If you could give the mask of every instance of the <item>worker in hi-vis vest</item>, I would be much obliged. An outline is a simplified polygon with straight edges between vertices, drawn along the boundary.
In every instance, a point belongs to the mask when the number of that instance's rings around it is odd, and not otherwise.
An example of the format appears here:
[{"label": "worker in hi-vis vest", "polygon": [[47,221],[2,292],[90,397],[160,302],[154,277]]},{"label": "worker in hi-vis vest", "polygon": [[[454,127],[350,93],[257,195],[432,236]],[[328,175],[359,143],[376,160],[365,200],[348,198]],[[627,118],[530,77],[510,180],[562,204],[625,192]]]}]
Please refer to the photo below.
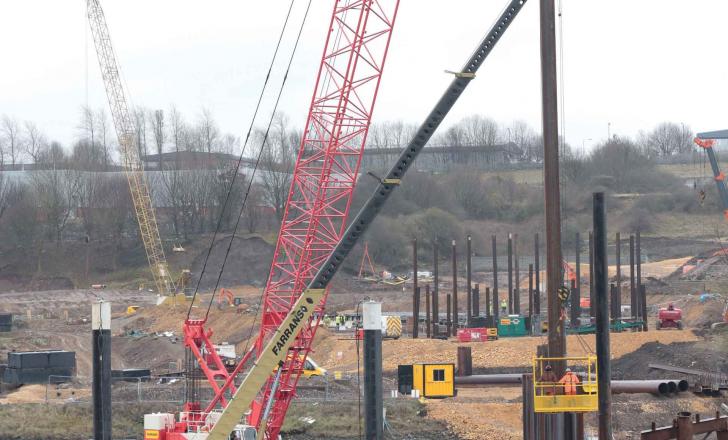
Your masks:
[{"label": "worker in hi-vis vest", "polygon": [[564,388],[564,395],[577,395],[577,387],[580,381],[577,375],[572,372],[570,368],[567,368],[563,377],[559,381],[559,383],[562,383]]},{"label": "worker in hi-vis vest", "polygon": [[506,299],[502,299],[501,302],[501,310],[502,314],[506,314],[507,312],[507,307],[508,305]]}]

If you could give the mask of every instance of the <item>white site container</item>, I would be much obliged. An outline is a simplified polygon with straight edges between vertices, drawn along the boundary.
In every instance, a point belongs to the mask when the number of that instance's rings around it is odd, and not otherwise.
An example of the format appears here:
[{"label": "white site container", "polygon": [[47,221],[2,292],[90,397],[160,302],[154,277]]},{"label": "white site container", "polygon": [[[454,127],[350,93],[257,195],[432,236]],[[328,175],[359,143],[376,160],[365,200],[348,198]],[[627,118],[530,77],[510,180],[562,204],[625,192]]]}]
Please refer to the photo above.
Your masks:
[{"label": "white site container", "polygon": [[363,303],[363,330],[381,330],[382,326],[381,315],[381,303],[373,301],[368,301]]},{"label": "white site container", "polygon": [[150,414],[144,414],[144,430],[164,430],[165,428],[173,426],[175,422],[174,414],[168,413],[154,413]]}]

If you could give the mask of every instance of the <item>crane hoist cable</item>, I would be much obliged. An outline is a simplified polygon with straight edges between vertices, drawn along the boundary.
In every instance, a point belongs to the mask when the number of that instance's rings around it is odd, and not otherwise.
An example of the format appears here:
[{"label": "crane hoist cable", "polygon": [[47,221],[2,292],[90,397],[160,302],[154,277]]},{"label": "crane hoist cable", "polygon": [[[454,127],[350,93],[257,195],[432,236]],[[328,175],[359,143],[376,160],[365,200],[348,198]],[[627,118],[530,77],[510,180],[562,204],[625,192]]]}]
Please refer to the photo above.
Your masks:
[{"label": "crane hoist cable", "polygon": [[[263,151],[271,129],[288,77],[309,12],[312,0],[309,0],[290,56],[286,68],[278,93],[276,100],[257,154],[256,161],[251,174],[247,187],[246,192],[237,217],[231,238],[226,251],[206,312],[205,319],[207,319],[227,261],[243,212],[247,203],[254,179],[259,166]],[[254,323],[251,325],[251,329]]]},{"label": "crane hoist cable", "polygon": [[[274,65],[295,1],[291,0],[270,64],[257,101],[256,105],[236,166],[226,193],[225,200],[221,208],[216,227],[203,263],[202,269],[197,281],[187,314],[187,319],[189,317],[203,277],[216,239],[220,231],[225,210],[228,206],[230,197],[241,165],[244,157],[246,148],[253,129],[254,124],[264,96]],[[216,284],[216,290],[222,273],[221,271]],[[234,235],[231,240],[232,243]]]}]

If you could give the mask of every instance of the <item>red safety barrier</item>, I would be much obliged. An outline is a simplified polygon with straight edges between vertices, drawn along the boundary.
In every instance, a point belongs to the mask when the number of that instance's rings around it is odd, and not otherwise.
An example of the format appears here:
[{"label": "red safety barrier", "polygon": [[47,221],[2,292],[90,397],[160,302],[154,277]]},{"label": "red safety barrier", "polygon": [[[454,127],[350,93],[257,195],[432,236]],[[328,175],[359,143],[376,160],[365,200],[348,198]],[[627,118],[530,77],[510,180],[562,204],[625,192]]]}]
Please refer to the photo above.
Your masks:
[{"label": "red safety barrier", "polygon": [[466,328],[462,329],[458,329],[457,338],[459,342],[484,342],[488,340],[493,340],[497,339],[497,329],[493,328]]}]

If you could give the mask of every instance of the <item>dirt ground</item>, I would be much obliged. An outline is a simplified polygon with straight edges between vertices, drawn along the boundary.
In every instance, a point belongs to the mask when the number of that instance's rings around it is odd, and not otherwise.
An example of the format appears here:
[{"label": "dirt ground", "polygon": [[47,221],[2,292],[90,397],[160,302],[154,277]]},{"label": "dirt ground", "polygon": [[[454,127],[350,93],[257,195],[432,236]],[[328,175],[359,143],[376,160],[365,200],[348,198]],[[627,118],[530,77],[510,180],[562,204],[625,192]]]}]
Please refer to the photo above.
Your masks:
[{"label": "dirt ground", "polygon": [[[17,327],[10,333],[0,333],[0,359],[4,359],[7,351],[57,348],[77,351],[78,376],[90,376],[90,304],[100,298],[112,302],[113,368],[147,367],[157,374],[180,369],[185,355],[180,333],[190,305],[181,297],[157,305],[157,296],[144,290],[108,290],[73,290],[0,293],[1,310],[17,314]],[[667,260],[642,264],[643,276],[651,281],[648,300],[652,308],[672,302],[683,309],[685,324],[696,330],[613,333],[611,339],[614,378],[657,378],[664,373],[646,368],[649,361],[725,372],[728,367],[724,354],[728,346],[728,334],[709,330],[710,324],[720,320],[724,303],[720,297],[700,299],[706,287],[674,275],[693,258],[672,256]],[[428,401],[424,404],[426,418],[461,439],[513,439],[521,437],[521,393],[519,387],[503,388],[459,389],[456,398]],[[472,348],[473,366],[476,373],[527,372],[537,346],[546,342],[545,337],[505,338],[484,343],[459,344],[453,341],[404,338],[384,341],[384,373],[388,386],[393,386],[397,365],[421,362],[456,362],[457,346],[466,344]],[[648,395],[614,396],[615,424],[621,439],[632,439],[653,420],[659,425],[669,424],[676,411],[685,409],[711,415],[719,406],[722,399],[703,398],[684,393],[678,397],[660,398]],[[244,303],[239,308],[215,301],[211,307],[206,326],[213,330],[212,341],[234,343],[239,354],[247,348],[251,335],[256,336],[261,286],[245,285],[231,290]],[[410,286],[386,287],[356,282],[347,277],[339,277],[329,297],[328,311],[354,310],[358,302],[366,297],[383,301],[385,311],[407,312],[412,308]],[[317,335],[312,356],[320,365],[330,371],[356,372],[357,347],[351,333],[337,333],[321,327]],[[0,404],[38,403],[44,401],[45,387],[32,385],[0,395]],[[583,355],[595,349],[594,335],[570,336],[566,339],[569,355]],[[192,306],[190,316],[196,318],[205,317],[210,296],[204,292]],[[125,308],[130,305],[141,306],[136,313],[127,316]],[[476,273],[475,282],[485,282],[487,273]],[[350,384],[341,392],[353,396],[354,385]],[[596,420],[587,416],[587,426],[592,429]],[[443,276],[442,294],[447,288],[448,277]],[[588,274],[588,267],[582,266],[582,273]],[[623,274],[628,274],[628,267],[622,267]]]},{"label": "dirt ground", "polygon": [[[470,346],[472,350],[473,366],[474,370],[501,371],[505,369],[512,369],[523,371],[531,366],[533,356],[538,345],[546,343],[545,337],[522,337],[520,338],[504,338],[483,343],[459,343],[454,340],[436,340],[403,338],[396,340],[384,340],[383,345],[383,371],[392,373],[396,371],[397,365],[425,362],[437,362],[456,363],[457,346]],[[700,338],[690,331],[649,331],[636,333],[613,333],[610,340],[613,358],[618,358],[639,348],[644,344],[657,341],[664,344],[676,342],[696,341]],[[353,340],[333,334],[329,336],[322,338],[316,346],[314,357],[326,368],[333,370],[356,371],[356,345]],[[589,350],[595,350],[594,335],[575,336],[570,334],[567,338],[567,348],[570,356],[581,356],[589,354],[581,344],[580,339]]]}]

